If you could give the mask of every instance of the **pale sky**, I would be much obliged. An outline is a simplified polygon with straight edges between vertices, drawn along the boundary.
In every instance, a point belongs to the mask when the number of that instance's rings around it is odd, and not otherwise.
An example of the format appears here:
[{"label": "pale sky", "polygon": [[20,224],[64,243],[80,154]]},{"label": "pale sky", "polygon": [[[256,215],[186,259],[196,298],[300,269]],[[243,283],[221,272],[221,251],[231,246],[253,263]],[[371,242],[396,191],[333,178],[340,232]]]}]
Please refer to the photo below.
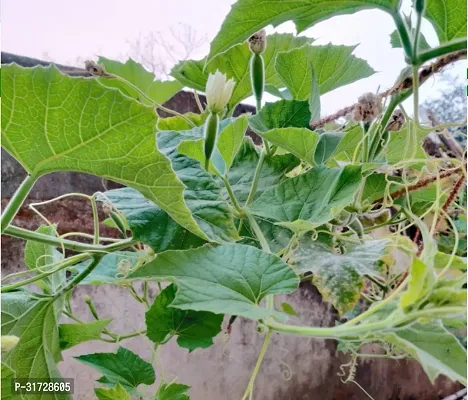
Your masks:
[{"label": "pale sky", "polygon": [[[59,0],[1,0],[2,34],[2,51],[43,59],[46,55],[58,63],[75,64],[77,59],[94,58],[98,55],[123,60],[130,50],[128,42],[156,31],[168,32],[170,27],[176,28],[179,23],[191,25],[200,36],[207,36],[208,42],[198,50],[194,58],[200,59],[208,53],[210,40],[214,37],[234,0],[103,0],[86,2]],[[402,49],[391,49],[389,35],[395,29],[391,17],[379,10],[366,10],[352,15],[335,17],[316,25],[302,34],[317,39],[316,44],[332,44],[359,45],[353,54],[365,59],[378,73],[368,78],[336,90],[322,97],[322,114],[326,115],[355,102],[358,96],[367,91],[385,90],[393,84],[404,65]],[[436,79],[432,79],[424,85],[421,95],[422,100],[428,96],[435,97],[438,87]],[[426,22],[423,26],[423,32],[430,45],[437,45],[437,38],[431,25]],[[450,71],[464,79],[466,64],[463,60]],[[286,23],[274,30],[270,27],[269,32],[295,32],[293,23]]]}]

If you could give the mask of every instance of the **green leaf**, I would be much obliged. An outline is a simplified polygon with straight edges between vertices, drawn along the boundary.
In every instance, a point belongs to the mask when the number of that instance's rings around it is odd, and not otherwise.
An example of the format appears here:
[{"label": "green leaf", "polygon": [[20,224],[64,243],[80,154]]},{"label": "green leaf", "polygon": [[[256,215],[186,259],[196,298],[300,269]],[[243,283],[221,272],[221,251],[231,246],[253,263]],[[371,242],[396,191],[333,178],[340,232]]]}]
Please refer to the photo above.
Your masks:
[{"label": "green leaf", "polygon": [[6,364],[3,361],[1,364],[1,396],[2,400],[11,400],[16,398],[22,399],[22,396],[12,393],[12,379],[16,378],[16,372],[12,369]]},{"label": "green leaf", "polygon": [[141,384],[152,385],[155,381],[155,373],[152,365],[141,358],[132,352],[120,346],[116,353],[96,353],[79,356],[74,358],[79,361],[94,368],[98,371],[104,374],[98,381],[98,382],[110,385],[115,385],[119,383],[126,389],[132,391]]},{"label": "green leaf", "polygon": [[[164,211],[153,203],[149,201],[134,189],[128,188],[122,188],[105,192],[105,196],[110,200],[115,208],[124,215],[127,220],[134,239],[142,242],[150,246],[154,251],[158,252],[173,249],[185,249],[202,246],[205,241],[198,236],[193,234],[189,231],[178,224]],[[111,273],[115,276],[115,267],[113,267]],[[99,269],[104,259],[103,259],[96,269]],[[97,271],[95,269],[92,274]]]},{"label": "green leaf", "polygon": [[414,158],[421,159],[426,159],[427,155],[422,147],[422,141],[425,136],[427,136],[427,131],[420,129],[416,130],[416,135],[413,136],[411,122],[404,124],[401,130],[391,133],[389,142],[385,154],[389,164],[395,164],[410,159],[414,151]]},{"label": "green leaf", "polygon": [[[26,243],[24,251],[24,263],[32,270],[39,270],[42,272],[51,267],[44,269],[45,266],[55,263],[63,259],[63,255],[53,246],[47,245],[36,241],[28,240]],[[66,274],[65,270],[61,270],[47,277],[42,281],[37,281],[37,284],[43,289],[50,289],[54,292],[66,279]],[[56,237],[56,225],[50,226],[42,225],[35,231],[48,236]]]},{"label": "green leaf", "polygon": [[337,147],[343,138],[344,134],[340,132],[325,132],[320,135],[318,145],[317,143],[314,158],[316,164],[325,164],[333,155]]},{"label": "green leaf", "polygon": [[[362,195],[362,200],[366,200],[371,203],[384,197],[386,189],[390,182],[395,181],[399,181],[398,177],[393,177],[386,174],[374,173],[368,176],[367,176]],[[390,193],[394,191],[393,186],[390,186]]]},{"label": "green leaf", "polygon": [[317,145],[320,139],[320,134],[305,128],[294,128],[290,127],[288,128],[282,128],[270,130],[261,134],[261,137],[295,155],[302,160],[305,161],[311,165],[315,165],[315,161],[314,157]]},{"label": "green leaf", "polygon": [[[1,299],[2,316],[1,321],[2,326],[1,335],[13,335],[20,338],[18,344],[7,354],[2,355],[2,361],[6,363],[15,371],[17,377],[31,377],[42,379],[61,378],[56,363],[60,358],[60,353],[57,324],[52,299],[45,297],[36,297],[25,292],[19,291],[2,294]],[[53,394],[55,400],[70,399],[67,394]],[[36,400],[43,399],[41,394],[33,394],[27,399]]]},{"label": "green leaf", "polygon": [[385,335],[385,340],[402,347],[419,361],[432,383],[434,383],[437,376],[442,374],[453,380],[466,384],[466,351],[456,338],[443,327],[440,321],[435,321],[428,324],[424,324],[416,323],[406,327]]},{"label": "green leaf", "polygon": [[[399,34],[397,30],[396,30],[391,33],[390,38],[390,43],[392,48],[402,48],[402,45],[401,40]],[[419,51],[421,51],[428,50],[430,47],[426,40],[424,35],[420,34],[420,36],[418,46]]]},{"label": "green leaf", "polygon": [[125,94],[137,100],[146,105],[163,104],[177,93],[182,87],[181,83],[174,81],[165,81],[155,80],[155,75],[147,70],[140,64],[130,58],[124,63],[108,59],[104,57],[99,57],[98,63],[104,66],[107,72],[122,78],[129,82],[151,99],[151,101],[143,96],[136,90],[126,83],[114,78],[103,77],[99,80],[104,86],[117,88]]},{"label": "green leaf", "polygon": [[311,46],[303,46],[286,52],[279,53],[276,59],[275,68],[279,76],[289,90],[293,99],[303,101],[308,99],[312,90],[312,85],[314,73],[313,69],[314,67],[310,59],[310,50]]},{"label": "green leaf", "polygon": [[[231,168],[227,175],[227,177],[237,199],[241,202],[245,202],[250,191],[253,178],[259,158],[259,149],[255,146],[250,138],[245,138],[243,144],[234,160]],[[267,157],[261,170],[259,182],[256,193],[255,198],[259,197],[263,191],[278,184],[287,179],[285,175],[297,166],[301,160],[290,154],[286,155],[276,155],[272,157]]]},{"label": "green leaf", "polygon": [[301,175],[287,180],[277,186],[265,191],[249,208],[255,215],[280,222],[294,222],[298,220],[307,221],[317,226],[327,222],[333,218],[334,214],[352,202],[362,180],[361,168],[356,166],[347,166],[343,168],[329,168],[322,166],[318,166]]},{"label": "green leaf", "polygon": [[187,121],[187,119],[192,122],[196,126],[202,126],[207,118],[207,111],[202,114],[198,114],[189,112],[182,115],[186,118],[179,116],[175,116],[166,118],[162,118],[158,119],[158,130],[163,131],[167,130],[178,131],[183,131],[192,129],[194,125],[190,125]]},{"label": "green leaf", "polygon": [[454,39],[459,38],[466,37],[467,31],[467,2],[460,0],[426,0],[426,6],[425,17],[431,22],[434,27],[438,37],[441,43],[448,42]]},{"label": "green leaf", "polygon": [[177,341],[180,347],[187,348],[190,352],[198,348],[205,348],[210,347],[213,343],[213,337],[217,335],[221,330],[221,326],[223,319],[223,315],[219,315],[208,312],[200,312],[189,310],[182,310],[171,307],[171,303],[175,300],[177,289],[175,285],[171,284],[158,294],[150,309],[146,312],[145,316],[148,338],[158,345],[167,342],[172,336],[178,336]]},{"label": "green leaf", "polygon": [[444,268],[450,264],[450,268],[452,269],[467,270],[467,261],[466,257],[459,257],[455,255],[451,261],[451,254],[447,254],[437,250],[435,257],[434,264],[434,268],[440,269]]},{"label": "green leaf", "polygon": [[159,388],[155,398],[155,400],[190,400],[190,397],[186,393],[190,387],[190,386],[182,384],[176,383],[162,383]]},{"label": "green leaf", "polygon": [[273,103],[266,103],[258,114],[250,118],[249,123],[250,126],[255,132],[260,134],[273,129],[278,128],[296,127],[301,128],[309,127],[308,126],[311,119],[311,114],[308,101],[284,100],[280,100]]},{"label": "green leaf", "polygon": [[[251,53],[246,42],[233,47],[222,56],[205,65],[205,59],[197,61],[191,60],[179,62],[171,71],[171,75],[185,86],[204,92],[209,73],[213,73],[218,70],[235,80],[234,90],[228,106],[230,110],[237,104],[251,95],[252,91],[250,77],[250,61]],[[263,54],[265,69],[265,83],[271,86],[282,87],[281,81],[277,75],[274,66],[276,57],[280,52],[289,50],[311,42],[311,39],[304,37],[296,37],[290,34],[274,34],[267,37],[267,48]]]},{"label": "green leaf", "polygon": [[317,0],[296,0],[286,2],[282,0],[271,0],[260,3],[256,0],[239,0],[233,5],[220,30],[211,44],[208,61],[210,61],[236,44],[243,42],[256,32],[268,25],[277,26],[284,22],[291,20],[295,23],[298,34],[316,23],[327,19],[335,15],[351,14],[364,9],[377,8],[392,13],[396,12],[399,7],[399,0],[381,0],[353,1],[347,0],[340,2],[321,2]]},{"label": "green leaf", "polygon": [[120,383],[117,383],[117,385],[111,388],[95,388],[95,394],[99,400],[131,400],[130,395]]},{"label": "green leaf", "polygon": [[[291,230],[275,224],[267,219],[262,219],[257,221],[260,228],[267,241],[272,252],[277,253],[281,250],[286,248],[294,233]],[[261,249],[261,246],[252,229],[251,228],[248,220],[245,219],[240,234],[243,238],[242,244],[246,244],[255,246]]]},{"label": "green leaf", "polygon": [[86,341],[101,339],[101,332],[113,319],[103,319],[101,320],[85,323],[63,324],[59,325],[60,348],[63,350],[67,349]]},{"label": "green leaf", "polygon": [[291,293],[297,288],[298,278],[292,269],[277,256],[252,247],[238,244],[229,244],[215,247],[208,246],[184,251],[169,251],[162,253],[152,262],[143,266],[132,274],[130,278],[150,280],[167,280],[172,281],[177,285],[178,289],[175,300],[171,303],[172,307],[184,310],[209,311],[218,314],[233,314],[256,320],[263,319],[272,314],[272,312],[259,306],[262,299],[269,294]]},{"label": "green leaf", "polygon": [[53,171],[77,171],[98,175],[135,188],[170,214],[172,218],[187,229],[203,238],[207,238],[197,225],[183,199],[184,186],[176,176],[168,159],[155,147],[155,138],[157,117],[153,107],[147,107],[113,89],[103,87],[97,79],[70,77],[61,73],[55,66],[46,67],[24,68],[12,64],[3,67],[2,118],[2,144],[25,168],[32,175],[37,177]]},{"label": "green leaf", "polygon": [[298,313],[296,311],[289,303],[283,302],[281,305],[282,311],[289,315],[297,317],[299,317]]},{"label": "green leaf", "polygon": [[381,276],[381,268],[377,262],[384,254],[385,248],[388,243],[387,240],[373,240],[354,246],[349,246],[345,254],[338,254],[328,247],[306,238],[295,251],[292,258],[299,273],[313,272],[313,282],[323,296],[324,300],[329,302],[336,308],[340,315],[352,309],[360,298],[360,293],[364,285],[364,275]]},{"label": "green leaf", "polygon": [[422,260],[414,258],[410,268],[409,275],[408,289],[402,294],[400,301],[400,305],[404,310],[416,304],[429,293],[434,283],[435,279],[434,271],[424,264]]},{"label": "green leaf", "polygon": [[[126,275],[125,271],[119,269],[119,264],[123,263],[127,265],[129,270],[133,269],[144,257],[144,252],[139,253],[127,251],[120,251],[116,252],[110,253],[104,256],[94,270],[79,283],[85,285],[117,284],[120,282],[124,282]],[[68,269],[73,272],[78,273],[84,270],[91,261],[86,261],[75,265]]]},{"label": "green leaf", "polygon": [[297,100],[307,100],[311,93],[314,71],[316,76],[320,94],[324,94],[337,88],[351,83],[363,78],[369,77],[375,73],[365,60],[356,57],[351,53],[355,50],[356,46],[340,46],[330,44],[323,46],[314,46],[306,45],[289,51],[278,54],[276,61],[276,68],[279,75],[289,90],[293,98]]}]

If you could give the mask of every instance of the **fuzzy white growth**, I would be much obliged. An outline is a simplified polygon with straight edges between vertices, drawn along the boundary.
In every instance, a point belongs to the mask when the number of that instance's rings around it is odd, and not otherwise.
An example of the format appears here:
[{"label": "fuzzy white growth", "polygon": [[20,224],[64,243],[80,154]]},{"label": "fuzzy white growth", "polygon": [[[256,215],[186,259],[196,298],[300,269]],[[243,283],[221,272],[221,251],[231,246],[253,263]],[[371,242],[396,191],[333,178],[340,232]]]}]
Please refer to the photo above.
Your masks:
[{"label": "fuzzy white growth", "polygon": [[222,73],[218,70],[214,74],[210,74],[207,81],[205,94],[206,93],[207,106],[208,110],[212,113],[217,113],[223,111],[230,99],[234,88],[235,82],[233,79],[227,79],[226,75]]},{"label": "fuzzy white growth", "polygon": [[358,103],[355,105],[352,116],[355,121],[365,121],[363,122],[371,121],[379,116],[382,111],[381,97],[372,93],[366,93],[358,98]]}]

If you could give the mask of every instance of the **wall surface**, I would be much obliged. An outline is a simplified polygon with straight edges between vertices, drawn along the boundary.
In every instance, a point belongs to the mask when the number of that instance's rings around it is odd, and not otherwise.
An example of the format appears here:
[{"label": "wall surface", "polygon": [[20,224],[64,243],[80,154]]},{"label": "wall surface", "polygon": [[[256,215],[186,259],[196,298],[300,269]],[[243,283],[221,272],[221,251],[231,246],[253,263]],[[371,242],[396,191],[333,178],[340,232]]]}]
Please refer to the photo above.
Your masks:
[{"label": "wall surface", "polygon": [[[342,384],[339,375],[340,366],[349,362],[349,358],[336,350],[337,343],[332,340],[307,339],[276,334],[269,347],[255,386],[254,400],[307,400],[311,399],[330,400],[354,400],[369,399],[355,383]],[[220,333],[211,348],[192,352],[179,348],[173,340],[159,350],[154,361],[157,376],[170,380],[177,377],[180,382],[193,386],[190,392],[192,400],[240,400],[255,364],[263,339],[256,331],[254,322],[239,319],[235,322],[230,337]],[[355,380],[376,400],[437,400],[455,392],[461,386],[443,377],[438,378],[435,385],[431,385],[421,368],[416,362],[375,359],[360,361]],[[114,319],[110,326],[112,330],[123,334],[144,328],[144,310],[124,289],[107,285],[99,286],[81,286],[73,293],[72,306],[78,316],[85,320],[93,320],[82,297],[87,294],[92,297],[101,316]],[[41,220],[26,207],[29,202],[47,200],[68,192],[81,192],[89,194],[119,185],[89,175],[76,173],[55,173],[41,177],[13,224],[30,229],[37,229]],[[117,345],[99,342],[87,342],[64,352],[59,367],[64,377],[75,378],[75,400],[94,399],[93,388],[100,374],[74,360],[74,356],[96,352],[115,352]],[[88,203],[78,198],[68,198],[40,207],[41,212],[57,225],[60,233],[75,231],[92,232],[91,210]],[[307,282],[287,300],[298,312],[302,319],[292,322],[313,326],[333,326],[337,317],[335,310],[322,300],[316,289]],[[2,206],[6,205],[25,175],[18,163],[2,150]],[[2,276],[25,269],[22,259],[24,242],[2,235]],[[151,344],[145,337],[138,337],[122,342],[123,346],[150,360],[153,354]],[[183,112],[197,110],[191,93],[183,93],[175,96],[167,105]],[[113,235],[112,231],[101,224],[104,235]],[[28,64],[26,58],[15,58],[16,62]],[[252,111],[246,106],[243,111]],[[156,295],[153,287],[150,294]]]}]

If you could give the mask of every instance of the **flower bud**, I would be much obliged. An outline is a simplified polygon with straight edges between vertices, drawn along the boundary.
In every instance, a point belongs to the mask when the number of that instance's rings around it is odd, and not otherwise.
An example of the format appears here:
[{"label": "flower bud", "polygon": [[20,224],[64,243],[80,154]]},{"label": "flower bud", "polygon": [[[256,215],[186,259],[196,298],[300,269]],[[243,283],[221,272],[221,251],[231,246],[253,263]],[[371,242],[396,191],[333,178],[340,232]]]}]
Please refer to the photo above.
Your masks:
[{"label": "flower bud", "polygon": [[263,29],[253,35],[248,39],[249,47],[252,53],[257,54],[261,54],[265,51],[267,42],[266,39],[266,31]]},{"label": "flower bud", "polygon": [[212,113],[218,113],[224,110],[230,99],[234,88],[235,82],[233,79],[227,79],[226,75],[217,70],[213,75],[210,72],[207,82],[205,91],[207,103],[207,109]]},{"label": "flower bud", "polygon": [[371,121],[379,116],[382,111],[381,97],[372,93],[366,93],[358,98],[358,103],[354,107],[352,117],[355,121],[361,121],[366,122]]},{"label": "flower bud", "polygon": [[111,202],[109,201],[104,201],[102,204],[102,209],[104,213],[104,214],[108,215],[111,214],[112,210],[113,210],[113,206]]},{"label": "flower bud", "polygon": [[2,334],[1,339],[1,353],[7,352],[11,350],[17,345],[19,341],[19,337],[10,335],[3,336]]},{"label": "flower bud", "polygon": [[105,70],[103,66],[91,60],[87,60],[86,62],[85,60],[85,70],[91,74],[95,76],[111,76]]},{"label": "flower bud", "polygon": [[219,121],[218,114],[214,113],[210,113],[207,118],[205,125],[204,140],[205,170],[209,171],[209,164],[211,157],[212,153],[214,149],[218,133],[218,125]]},{"label": "flower bud", "polygon": [[395,110],[390,118],[387,128],[388,131],[399,131],[402,127],[405,122],[405,117],[402,111],[398,109],[396,110]]}]

